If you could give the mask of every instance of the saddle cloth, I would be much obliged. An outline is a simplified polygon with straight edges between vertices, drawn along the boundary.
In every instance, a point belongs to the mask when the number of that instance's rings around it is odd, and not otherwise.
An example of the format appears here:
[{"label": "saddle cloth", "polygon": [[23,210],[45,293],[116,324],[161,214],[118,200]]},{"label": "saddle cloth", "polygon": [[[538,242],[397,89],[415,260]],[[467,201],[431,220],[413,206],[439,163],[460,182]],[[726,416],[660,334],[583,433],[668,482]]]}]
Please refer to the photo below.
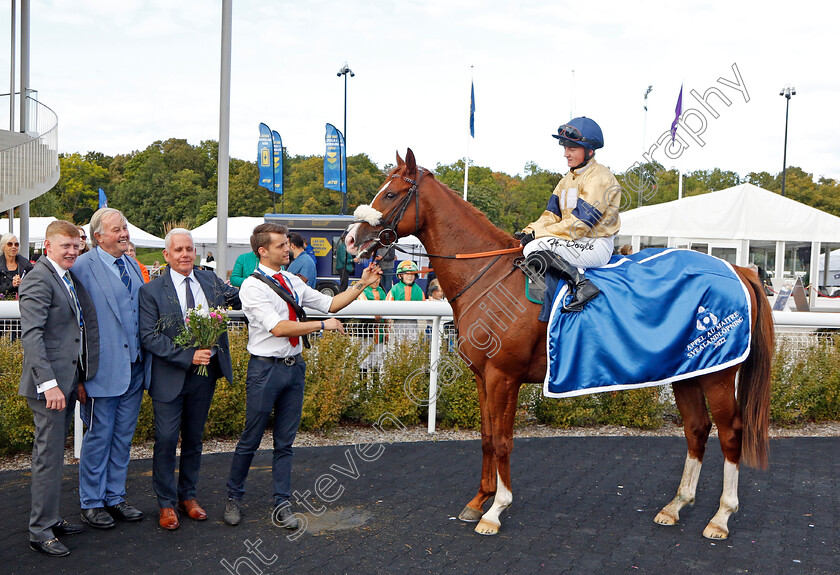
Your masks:
[{"label": "saddle cloth", "polygon": [[561,313],[561,302],[569,296],[567,287],[562,284],[554,299],[547,330],[548,368],[542,392],[549,397],[566,397],[665,384],[721,370],[744,361],[750,351],[751,317],[749,293],[729,263],[717,258],[689,250],[671,249],[647,249],[630,256],[614,256],[605,267],[586,270],[586,274],[602,291],[578,313]]}]

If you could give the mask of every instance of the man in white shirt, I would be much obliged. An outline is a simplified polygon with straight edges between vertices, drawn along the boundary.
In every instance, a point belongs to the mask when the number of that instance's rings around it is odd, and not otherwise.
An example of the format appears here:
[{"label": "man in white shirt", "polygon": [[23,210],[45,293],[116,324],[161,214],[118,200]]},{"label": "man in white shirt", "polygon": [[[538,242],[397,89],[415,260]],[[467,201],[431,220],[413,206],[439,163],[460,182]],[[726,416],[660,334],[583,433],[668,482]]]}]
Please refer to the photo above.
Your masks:
[{"label": "man in white shirt", "polygon": [[382,272],[375,262],[363,271],[361,281],[338,295],[330,297],[308,286],[296,276],[280,270],[289,263],[290,246],[285,226],[266,223],[255,227],[250,241],[252,249],[259,257],[259,264],[254,273],[243,281],[240,293],[242,308],[249,322],[249,336],[247,348],[251,355],[246,379],[246,424],[234,453],[227,485],[228,495],[224,518],[227,525],[237,525],[241,519],[241,500],[245,492],[245,481],[256,450],[259,446],[270,415],[274,412],[273,442],[274,523],[294,530],[301,525],[290,509],[292,447],[300,422],[303,402],[305,366],[301,356],[302,342],[308,334],[324,330],[334,330],[344,333],[343,325],[336,317],[321,321],[301,321],[300,312],[307,307],[326,313],[336,312],[353,302],[365,287],[373,284]]},{"label": "man in white shirt", "polygon": [[95,307],[85,287],[70,271],[79,253],[79,233],[74,224],[60,220],[50,223],[46,230],[45,253],[21,282],[19,301],[24,358],[19,394],[26,397],[33,414],[35,428],[32,468],[31,510],[29,525],[30,547],[45,555],[55,557],[66,556],[71,552],[56,537],[82,532],[84,527],[69,523],[60,516],[59,509],[65,441],[73,415],[77,394],[84,394],[78,383],[96,373],[98,365],[98,325]]}]

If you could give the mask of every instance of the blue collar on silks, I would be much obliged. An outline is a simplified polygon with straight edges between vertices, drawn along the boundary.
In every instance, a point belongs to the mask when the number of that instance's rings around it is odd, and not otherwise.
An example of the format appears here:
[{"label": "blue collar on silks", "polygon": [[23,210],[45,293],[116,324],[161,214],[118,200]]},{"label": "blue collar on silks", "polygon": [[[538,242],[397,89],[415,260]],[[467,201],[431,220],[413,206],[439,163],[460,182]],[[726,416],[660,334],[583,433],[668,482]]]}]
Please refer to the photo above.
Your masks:
[{"label": "blue collar on silks", "polygon": [[548,325],[547,342],[548,366],[543,392],[548,397],[565,397],[665,384],[721,370],[744,361],[750,350],[751,316],[749,293],[730,265],[723,260],[688,250],[666,249],[649,249],[630,256],[615,256],[605,267],[586,270],[586,276],[600,288],[601,294],[588,303],[580,313],[561,313],[558,299],[569,296],[565,286],[557,294]]}]

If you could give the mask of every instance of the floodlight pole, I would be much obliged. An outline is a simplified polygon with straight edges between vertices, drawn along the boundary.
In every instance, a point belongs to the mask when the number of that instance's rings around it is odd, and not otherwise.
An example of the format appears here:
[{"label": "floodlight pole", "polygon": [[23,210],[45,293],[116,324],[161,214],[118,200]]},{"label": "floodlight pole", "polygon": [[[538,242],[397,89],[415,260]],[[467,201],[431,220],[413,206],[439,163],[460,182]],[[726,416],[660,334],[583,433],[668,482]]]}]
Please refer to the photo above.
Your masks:
[{"label": "floodlight pole", "polygon": [[786,174],[786,153],[788,133],[789,104],[792,96],[797,94],[794,86],[788,85],[780,92],[780,96],[784,96],[786,99],[785,138],[784,136],[783,165],[781,194],[784,198],[785,194]]}]

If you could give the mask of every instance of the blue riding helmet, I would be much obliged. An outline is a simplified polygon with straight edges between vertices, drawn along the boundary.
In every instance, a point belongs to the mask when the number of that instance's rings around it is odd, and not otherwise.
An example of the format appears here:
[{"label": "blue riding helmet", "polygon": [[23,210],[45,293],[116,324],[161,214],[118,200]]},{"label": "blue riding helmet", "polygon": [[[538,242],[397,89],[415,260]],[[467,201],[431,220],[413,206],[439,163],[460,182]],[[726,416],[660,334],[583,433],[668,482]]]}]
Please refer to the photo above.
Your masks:
[{"label": "blue riding helmet", "polygon": [[585,117],[579,117],[571,120],[567,123],[560,126],[557,134],[553,134],[553,137],[559,140],[560,145],[567,146],[574,146],[583,147],[592,151],[604,147],[604,138],[600,127],[595,121]]}]

